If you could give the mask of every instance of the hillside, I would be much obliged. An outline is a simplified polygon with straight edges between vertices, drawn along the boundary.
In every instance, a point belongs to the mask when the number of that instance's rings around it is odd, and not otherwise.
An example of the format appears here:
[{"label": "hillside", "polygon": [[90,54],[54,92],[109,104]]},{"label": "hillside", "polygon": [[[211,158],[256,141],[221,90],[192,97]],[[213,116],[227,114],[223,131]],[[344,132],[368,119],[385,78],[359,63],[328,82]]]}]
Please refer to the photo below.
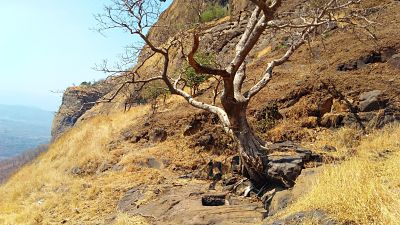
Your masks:
[{"label": "hillside", "polygon": [[16,172],[22,167],[28,163],[35,159],[42,153],[47,150],[47,145],[42,145],[38,146],[33,149],[28,149],[24,150],[24,152],[19,154],[19,155],[0,160],[0,184],[1,184],[6,181],[10,176]]},{"label": "hillside", "polygon": [[[397,172],[400,168],[400,91],[400,65],[399,16],[400,2],[392,0],[379,1],[367,0],[361,4],[367,9],[363,15],[380,23],[372,28],[377,41],[357,36],[353,33],[334,29],[322,39],[316,39],[300,48],[287,63],[275,70],[272,80],[250,103],[247,113],[252,128],[258,136],[267,141],[269,165],[282,179],[282,184],[271,183],[267,193],[248,191],[251,183],[238,173],[239,169],[237,146],[219,124],[216,116],[189,106],[183,98],[175,95],[150,99],[143,93],[129,94],[132,89],[127,88],[111,102],[85,105],[112,96],[125,78],[115,77],[94,85],[69,88],[64,95],[63,102],[53,122],[53,141],[47,152],[12,176],[0,189],[0,224],[361,224],[400,224],[400,176]],[[201,33],[201,51],[211,51],[221,65],[230,61],[239,37],[243,33],[251,6],[244,0],[230,1],[230,15],[204,24]],[[278,32],[271,37],[265,33],[250,54],[246,72],[250,81],[245,84],[245,89],[265,68],[265,63],[286,51],[287,34]],[[175,0],[171,7],[165,11],[148,35],[163,44],[175,35],[189,37],[190,30],[163,30],[163,24],[180,23],[192,23],[194,17],[189,10],[190,1]],[[200,87],[198,99],[211,103],[214,80],[210,79]],[[153,56],[140,70],[144,77],[150,76],[159,65],[160,59]],[[183,65],[181,52],[172,48],[171,71],[179,71]],[[286,1],[280,11],[296,11],[302,3],[295,1]],[[141,54],[142,59],[147,53],[145,48]],[[184,18],[176,16],[188,12]],[[125,111],[127,104],[132,108]]]},{"label": "hillside", "polygon": [[22,106],[18,106],[0,105],[0,159],[3,159],[15,156],[29,149],[34,148],[41,144],[45,144],[49,142],[50,136],[51,125],[54,115],[54,113],[34,108]]}]

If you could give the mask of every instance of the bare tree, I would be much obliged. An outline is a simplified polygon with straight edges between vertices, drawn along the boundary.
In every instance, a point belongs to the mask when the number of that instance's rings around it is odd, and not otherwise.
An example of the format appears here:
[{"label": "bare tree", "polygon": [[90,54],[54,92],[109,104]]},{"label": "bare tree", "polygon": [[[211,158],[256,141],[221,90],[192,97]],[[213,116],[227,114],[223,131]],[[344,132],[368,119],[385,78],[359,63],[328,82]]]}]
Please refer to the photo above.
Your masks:
[{"label": "bare tree", "polygon": [[[268,175],[268,160],[266,143],[257,137],[249,125],[247,118],[246,111],[250,101],[271,81],[274,68],[281,66],[303,45],[312,41],[314,37],[331,30],[333,26],[338,27],[344,27],[355,26],[364,27],[371,22],[364,17],[356,7],[362,0],[306,0],[298,3],[298,7],[295,11],[287,12],[280,11],[285,1],[281,0],[248,0],[256,6],[248,20],[247,25],[236,47],[234,56],[224,68],[212,68],[198,63],[194,57],[199,48],[199,36],[202,31],[193,32],[193,40],[191,44],[191,50],[187,55],[187,60],[197,73],[212,75],[222,81],[222,92],[220,96],[220,106],[199,101],[183,90],[186,82],[180,75],[174,75],[170,68],[170,53],[172,48],[182,43],[175,38],[161,46],[156,46],[145,34],[147,30],[155,21],[159,12],[159,0],[114,0],[113,5],[105,8],[105,13],[97,16],[101,30],[121,28],[131,34],[139,37],[145,42],[145,47],[150,49],[153,55],[162,56],[162,65],[157,75],[143,80],[133,78],[130,82],[142,86],[154,80],[162,80],[171,94],[182,96],[191,106],[217,114],[224,129],[237,143],[242,163],[242,173],[247,177],[257,186],[262,186],[267,182],[274,179]],[[258,75],[258,81],[252,86],[245,90],[244,83],[246,79],[246,66],[248,55],[264,33],[279,31],[286,32],[290,36],[288,49],[279,57],[271,60],[266,64],[264,72]],[[128,70],[128,74],[134,74],[139,77],[138,69]],[[151,57],[147,57],[140,63],[142,65]]]}]

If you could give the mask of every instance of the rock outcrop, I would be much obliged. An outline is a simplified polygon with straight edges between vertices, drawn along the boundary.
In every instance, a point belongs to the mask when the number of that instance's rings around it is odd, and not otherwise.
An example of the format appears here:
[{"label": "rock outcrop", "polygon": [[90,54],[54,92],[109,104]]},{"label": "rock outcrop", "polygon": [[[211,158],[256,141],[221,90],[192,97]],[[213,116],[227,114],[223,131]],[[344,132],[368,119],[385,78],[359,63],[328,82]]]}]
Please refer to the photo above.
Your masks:
[{"label": "rock outcrop", "polygon": [[110,87],[104,86],[100,84],[95,85],[83,85],[75,87],[70,87],[65,91],[62,99],[62,103],[53,121],[51,134],[53,140],[57,139],[61,135],[73,126],[83,114],[94,106],[96,101],[98,100],[110,91]]},{"label": "rock outcrop", "polygon": [[[181,30],[190,27],[194,23],[199,22],[199,14],[194,2],[190,0],[175,0],[161,15],[155,26],[151,28],[148,35],[151,40],[158,44],[161,44],[168,40],[171,37]],[[220,2],[224,5],[228,2],[230,10],[230,15],[233,17],[239,16],[246,11],[249,7],[250,3],[245,0],[231,0],[227,1],[225,0]],[[215,2],[215,0],[205,0],[205,2]]]}]

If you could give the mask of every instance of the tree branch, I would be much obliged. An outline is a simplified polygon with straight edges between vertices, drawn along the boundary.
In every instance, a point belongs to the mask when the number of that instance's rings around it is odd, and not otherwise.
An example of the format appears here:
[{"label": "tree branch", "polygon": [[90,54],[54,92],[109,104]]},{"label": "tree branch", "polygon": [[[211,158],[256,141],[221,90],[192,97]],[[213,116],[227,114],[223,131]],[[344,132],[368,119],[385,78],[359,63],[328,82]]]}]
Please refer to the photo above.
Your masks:
[{"label": "tree branch", "polygon": [[190,66],[194,69],[196,73],[201,74],[208,74],[215,75],[223,77],[228,77],[230,76],[228,72],[225,70],[216,69],[201,65],[196,61],[194,57],[196,52],[197,52],[200,43],[198,34],[194,33],[193,38],[193,43],[191,52],[188,55],[187,59]]}]

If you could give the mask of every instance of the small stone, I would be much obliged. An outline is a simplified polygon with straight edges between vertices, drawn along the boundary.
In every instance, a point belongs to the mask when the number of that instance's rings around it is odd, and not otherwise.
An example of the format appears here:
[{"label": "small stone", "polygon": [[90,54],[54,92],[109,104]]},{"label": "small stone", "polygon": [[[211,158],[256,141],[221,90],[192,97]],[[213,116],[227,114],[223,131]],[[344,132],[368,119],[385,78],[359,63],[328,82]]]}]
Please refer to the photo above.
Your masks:
[{"label": "small stone", "polygon": [[359,98],[362,102],[362,100],[367,100],[372,98],[376,98],[380,96],[381,94],[382,96],[382,91],[378,90],[373,90],[375,91],[364,92],[360,94]]},{"label": "small stone", "polygon": [[205,206],[220,206],[225,205],[225,202],[226,194],[207,194],[202,196],[202,205]]},{"label": "small stone", "polygon": [[133,134],[131,130],[128,130],[126,131],[121,134],[124,140],[128,140],[132,138],[133,138]]},{"label": "small stone", "polygon": [[231,172],[234,174],[239,174],[241,170],[240,167],[240,156],[234,156],[231,161]]},{"label": "small stone", "polygon": [[279,183],[285,187],[289,188],[294,186],[296,178],[300,175],[302,168],[302,160],[298,158],[294,157],[292,159],[288,159],[292,157],[290,156],[286,156],[284,161],[288,160],[287,162],[281,161],[283,162],[275,161],[270,161],[268,164],[269,168],[268,170],[268,174],[275,182]]},{"label": "small stone", "polygon": [[162,142],[166,140],[167,138],[167,132],[162,128],[155,128],[153,132],[150,135],[150,140],[153,142]]},{"label": "small stone", "polygon": [[395,68],[400,69],[400,54],[396,54],[392,56],[391,59],[388,60],[388,63]]},{"label": "small stone", "polygon": [[232,185],[236,183],[238,181],[237,177],[232,177],[230,178],[224,179],[222,182],[223,185],[226,186]]},{"label": "small stone", "polygon": [[145,132],[141,132],[140,134],[135,135],[131,138],[131,142],[134,143],[138,143],[140,141],[144,139],[145,140],[149,140],[149,136],[147,131],[143,131]]},{"label": "small stone", "polygon": [[71,173],[74,175],[81,175],[82,174],[82,170],[78,167],[74,167],[71,169]]},{"label": "small stone", "polygon": [[121,171],[123,169],[123,165],[117,164],[113,166],[112,169],[114,171]]},{"label": "small stone", "polygon": [[272,189],[272,190],[265,193],[261,198],[261,200],[264,206],[264,209],[268,209],[273,197],[274,197],[275,193],[276,193],[276,189]]},{"label": "small stone", "polygon": [[117,207],[118,209],[118,210],[126,212],[127,211],[138,208],[136,203],[143,197],[142,191],[138,188],[133,188],[129,190],[128,190],[118,203]]},{"label": "small stone", "polygon": [[210,149],[213,144],[214,146],[215,140],[212,134],[207,134],[202,136],[201,136],[196,143],[195,146],[200,146],[206,149]]},{"label": "small stone", "polygon": [[328,98],[324,100],[319,104],[318,108],[321,116],[327,113],[331,112],[331,110],[333,103],[333,98]]},{"label": "small stone", "polygon": [[339,114],[331,113],[327,113],[322,117],[321,122],[320,121],[321,126],[329,128],[332,127],[339,127],[341,124],[343,119],[343,115]]},{"label": "small stone", "polygon": [[334,146],[326,145],[324,146],[323,146],[322,150],[326,152],[336,152],[337,150]]},{"label": "small stone", "polygon": [[98,167],[97,171],[98,173],[102,173],[112,168],[112,165],[107,162],[104,162]]}]

